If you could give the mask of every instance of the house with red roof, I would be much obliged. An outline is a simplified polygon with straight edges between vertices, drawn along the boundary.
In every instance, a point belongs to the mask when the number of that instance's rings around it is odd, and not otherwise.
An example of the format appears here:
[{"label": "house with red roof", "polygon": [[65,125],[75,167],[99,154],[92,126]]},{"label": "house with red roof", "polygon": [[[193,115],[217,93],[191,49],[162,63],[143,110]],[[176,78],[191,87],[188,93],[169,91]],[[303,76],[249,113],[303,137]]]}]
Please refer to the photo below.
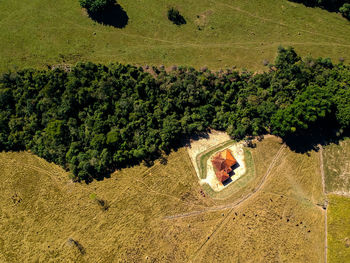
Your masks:
[{"label": "house with red roof", "polygon": [[217,178],[220,182],[224,182],[225,181],[230,177],[229,174],[232,170],[232,168],[237,162],[235,158],[233,157],[232,152],[228,149],[225,150],[220,152],[215,155],[212,159],[212,163]]}]

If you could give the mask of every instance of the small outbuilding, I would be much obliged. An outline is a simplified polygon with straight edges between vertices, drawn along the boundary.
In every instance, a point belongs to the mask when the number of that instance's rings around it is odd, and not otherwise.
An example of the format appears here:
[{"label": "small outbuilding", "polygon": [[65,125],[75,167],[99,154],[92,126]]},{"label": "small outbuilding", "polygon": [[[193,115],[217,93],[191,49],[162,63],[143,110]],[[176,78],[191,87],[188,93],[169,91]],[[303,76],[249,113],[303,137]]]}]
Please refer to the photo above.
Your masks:
[{"label": "small outbuilding", "polygon": [[230,177],[229,173],[232,172],[232,168],[237,162],[235,158],[233,157],[232,152],[228,149],[225,150],[220,152],[215,155],[212,160],[212,164],[217,178],[220,182],[224,182],[225,181]]}]

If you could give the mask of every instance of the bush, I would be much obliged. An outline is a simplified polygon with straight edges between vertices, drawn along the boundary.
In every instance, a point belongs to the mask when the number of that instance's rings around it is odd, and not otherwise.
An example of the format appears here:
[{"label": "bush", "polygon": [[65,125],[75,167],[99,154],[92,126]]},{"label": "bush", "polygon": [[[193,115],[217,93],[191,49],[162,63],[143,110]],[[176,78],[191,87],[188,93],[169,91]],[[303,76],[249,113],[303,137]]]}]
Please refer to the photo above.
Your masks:
[{"label": "bush", "polygon": [[116,2],[113,0],[79,0],[80,4],[82,8],[86,8],[88,12],[93,14],[100,13],[104,11],[109,7],[110,7]]},{"label": "bush", "polygon": [[174,23],[174,24],[179,25],[186,24],[186,20],[184,18],[179,12],[178,10],[174,8],[170,8],[168,11],[168,19]]},{"label": "bush", "polygon": [[350,3],[345,3],[339,10],[343,17],[348,18],[346,19],[350,20]]}]

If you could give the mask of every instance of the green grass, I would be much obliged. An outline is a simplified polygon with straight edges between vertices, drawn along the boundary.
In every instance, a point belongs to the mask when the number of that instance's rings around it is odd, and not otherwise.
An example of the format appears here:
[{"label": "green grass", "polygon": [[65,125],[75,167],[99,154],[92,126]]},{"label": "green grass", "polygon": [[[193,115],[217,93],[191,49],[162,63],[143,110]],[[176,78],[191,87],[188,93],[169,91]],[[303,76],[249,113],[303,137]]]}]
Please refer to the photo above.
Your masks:
[{"label": "green grass", "polygon": [[337,263],[350,262],[350,198],[334,195],[329,195],[328,223],[328,258],[330,263]]},{"label": "green grass", "polygon": [[[267,69],[261,64],[264,59],[273,62],[278,45],[293,46],[303,56],[307,55],[329,57],[337,61],[340,56],[350,60],[350,23],[338,14],[315,8],[308,8],[302,5],[282,0],[247,1],[243,0],[232,1],[228,0],[178,1],[140,1],[118,1],[127,13],[129,18],[128,25],[123,29],[97,24],[88,17],[79,6],[78,0],[59,0],[55,1],[33,0],[2,0],[0,4],[0,71],[10,69],[26,67],[35,67],[44,68],[48,64],[73,64],[79,61],[90,61],[103,63],[116,62],[130,63],[142,65],[190,65],[198,68],[204,66],[215,69],[234,66],[256,70]],[[179,27],[167,20],[166,14],[168,6],[176,6],[187,21],[187,24]],[[198,31],[198,25],[203,29]]]},{"label": "green grass", "polygon": [[332,144],[326,146],[323,152],[324,166],[325,177],[326,183],[326,192],[341,192],[350,193],[350,139],[346,139],[341,141],[337,144],[332,143]]}]

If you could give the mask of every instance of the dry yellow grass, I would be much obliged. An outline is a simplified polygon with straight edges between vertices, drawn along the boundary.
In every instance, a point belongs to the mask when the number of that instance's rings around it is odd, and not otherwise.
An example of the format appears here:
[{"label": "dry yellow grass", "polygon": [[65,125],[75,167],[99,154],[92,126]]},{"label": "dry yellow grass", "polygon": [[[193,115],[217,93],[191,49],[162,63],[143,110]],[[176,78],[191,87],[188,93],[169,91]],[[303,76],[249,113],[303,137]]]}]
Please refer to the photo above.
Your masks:
[{"label": "dry yellow grass", "polygon": [[326,188],[327,192],[330,192],[350,195],[350,139],[346,139],[341,141],[337,144],[332,143],[332,144],[326,146],[323,152],[324,160],[324,165],[326,184]]},{"label": "dry yellow grass", "polygon": [[[316,203],[323,203],[323,198],[318,154],[314,152],[309,156],[295,153],[285,148],[260,191],[239,206],[227,211],[227,215],[222,224],[210,239],[197,254],[195,262],[324,262],[324,222],[323,211]],[[259,158],[270,155],[268,153],[263,155],[255,156],[255,161]],[[263,168],[257,168],[258,171],[263,172]]]},{"label": "dry yellow grass", "polygon": [[[94,182],[88,185],[71,183],[62,169],[29,153],[0,153],[0,252],[0,261],[9,262],[39,261],[66,262],[182,262],[190,261],[197,262],[276,262],[321,262],[323,258],[323,211],[314,204],[323,200],[317,152],[309,156],[292,153],[285,147],[260,190],[236,208],[213,211],[208,210],[218,206],[230,204],[234,197],[223,200],[215,200],[201,195],[198,180],[185,148],[171,154],[166,165],[156,164],[150,168],[138,166],[116,172],[110,178],[100,182]],[[257,148],[252,150],[257,178],[262,178],[281,145],[277,138],[271,137],[258,144]],[[192,211],[204,211],[192,216],[165,220],[166,216],[188,213]],[[67,242],[70,237],[79,242],[86,253],[82,255],[77,248]],[[108,211],[103,211],[93,197],[107,201],[109,207]]]},{"label": "dry yellow grass", "polygon": [[[67,178],[67,174],[58,167],[28,153],[0,153],[0,182],[1,188],[0,205],[1,209],[0,230],[0,246],[5,262],[22,262],[28,260],[45,262],[52,258],[56,261],[109,262],[113,260],[141,262],[147,257],[156,259],[160,262],[169,261],[182,261],[195,250],[197,244],[183,241],[189,238],[194,240],[203,238],[210,230],[210,226],[219,217],[214,214],[204,215],[199,219],[176,223],[163,220],[164,215],[204,208],[214,203],[200,194],[200,188],[185,149],[181,149],[179,152],[171,154],[167,166],[157,164],[149,169],[140,166],[116,172],[110,179],[88,185],[71,183]],[[108,202],[109,210],[103,211],[90,197],[94,195]],[[69,237],[77,241],[85,248],[85,255],[81,255],[79,251],[67,243]]]}]

